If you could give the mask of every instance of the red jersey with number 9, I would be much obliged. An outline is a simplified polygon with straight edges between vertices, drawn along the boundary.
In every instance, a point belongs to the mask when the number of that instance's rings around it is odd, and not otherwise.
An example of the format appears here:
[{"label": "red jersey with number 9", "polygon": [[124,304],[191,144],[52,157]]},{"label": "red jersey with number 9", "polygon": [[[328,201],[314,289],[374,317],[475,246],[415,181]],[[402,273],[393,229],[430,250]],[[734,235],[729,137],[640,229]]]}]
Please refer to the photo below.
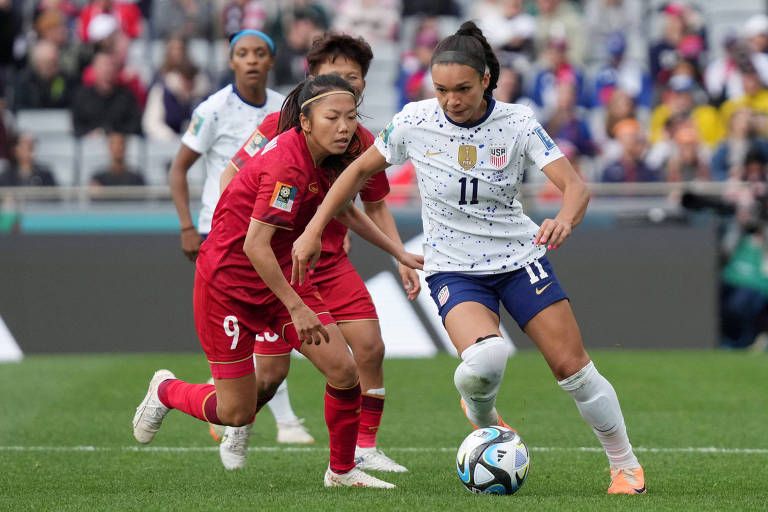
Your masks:
[{"label": "red jersey with number 9", "polygon": [[286,279],[290,281],[292,244],[304,229],[320,204],[329,186],[324,170],[315,166],[302,132],[296,129],[291,129],[272,139],[257,156],[249,159],[222,194],[215,210],[210,234],[202,245],[197,261],[197,271],[211,286],[228,296],[253,304],[263,304],[277,299],[256,272],[243,250],[244,243],[251,219],[277,228],[271,240],[271,247]]},{"label": "red jersey with number 9", "polygon": [[[278,132],[279,112],[275,112],[266,116],[257,129],[240,149],[231,161],[238,169],[242,168],[255,154],[271,140],[276,137]],[[333,218],[324,230],[322,237],[322,252],[321,259],[318,263],[318,267],[323,267],[323,262],[329,260],[343,252],[342,244],[347,231],[346,227]],[[360,192],[360,198],[365,202],[377,202],[383,200],[389,192],[389,183],[385,171],[380,171],[369,178]],[[375,140],[375,135],[358,123],[357,134],[362,144],[363,151],[369,148]]]}]

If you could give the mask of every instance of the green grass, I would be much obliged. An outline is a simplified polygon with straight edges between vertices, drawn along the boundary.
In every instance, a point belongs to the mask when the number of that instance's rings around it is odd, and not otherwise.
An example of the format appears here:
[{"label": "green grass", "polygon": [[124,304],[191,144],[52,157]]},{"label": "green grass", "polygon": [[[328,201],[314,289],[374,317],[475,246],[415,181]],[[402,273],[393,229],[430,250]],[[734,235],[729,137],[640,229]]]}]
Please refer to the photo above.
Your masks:
[{"label": "green grass", "polygon": [[[324,489],[321,479],[327,464],[327,436],[322,413],[323,378],[306,360],[294,360],[289,382],[293,406],[318,441],[312,448],[285,449],[276,444],[272,415],[266,410],[257,417],[247,468],[232,473],[223,469],[203,423],[172,411],[150,447],[139,447],[132,438],[130,420],[154,370],[165,366],[187,381],[204,381],[209,371],[202,354],[162,355],[32,356],[19,363],[0,366],[0,510],[366,510],[497,510],[501,506],[525,510],[768,510],[768,356],[723,352],[594,352],[592,356],[601,372],[611,380],[621,400],[631,439],[647,474],[648,496],[607,496],[607,461],[590,429],[580,417],[570,397],[558,388],[538,352],[523,352],[510,359],[498,405],[506,421],[517,428],[532,451],[532,470],[524,487],[513,497],[473,496],[463,489],[454,470],[455,450],[470,429],[459,408],[451,377],[457,361],[447,356],[424,360],[386,360],[385,371],[388,396],[378,445],[412,471],[398,475],[379,474],[399,486],[393,491],[362,489]],[[687,450],[701,447],[730,448],[732,452]]]}]

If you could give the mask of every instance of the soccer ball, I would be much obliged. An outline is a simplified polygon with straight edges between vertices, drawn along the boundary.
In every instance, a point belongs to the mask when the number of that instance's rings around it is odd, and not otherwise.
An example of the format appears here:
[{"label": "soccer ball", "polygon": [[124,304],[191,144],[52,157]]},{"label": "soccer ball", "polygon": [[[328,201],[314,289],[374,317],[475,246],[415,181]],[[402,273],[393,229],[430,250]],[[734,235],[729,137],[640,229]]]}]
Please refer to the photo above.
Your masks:
[{"label": "soccer ball", "polygon": [[467,436],[458,450],[456,462],[457,472],[462,483],[469,491],[478,494],[494,494],[507,495],[515,493],[524,483],[528,475],[530,463],[530,455],[527,447],[515,430],[500,426],[493,426],[476,430]]}]

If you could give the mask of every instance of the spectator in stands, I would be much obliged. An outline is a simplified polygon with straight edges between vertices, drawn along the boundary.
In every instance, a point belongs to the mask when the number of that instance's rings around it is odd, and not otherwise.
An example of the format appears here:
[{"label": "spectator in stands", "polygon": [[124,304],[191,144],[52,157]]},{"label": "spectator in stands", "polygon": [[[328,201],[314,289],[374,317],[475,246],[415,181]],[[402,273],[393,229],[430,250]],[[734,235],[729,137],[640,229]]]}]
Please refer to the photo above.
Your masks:
[{"label": "spectator in stands", "polygon": [[479,25],[491,46],[499,52],[512,53],[524,57],[529,63],[533,63],[536,57],[534,45],[534,37],[536,33],[536,19],[524,10],[523,0],[499,0],[496,9],[490,9],[488,5],[476,9],[472,17],[478,20]]},{"label": "spectator in stands", "polygon": [[36,20],[34,26],[39,41],[47,41],[55,45],[58,50],[59,56],[59,66],[64,73],[72,77],[79,76],[82,69],[81,64],[81,52],[78,45],[73,42],[66,24],[66,17],[57,9],[50,9],[41,13]]},{"label": "spectator in stands", "polygon": [[666,123],[672,116],[679,115],[690,118],[697,131],[699,140],[703,142],[710,147],[716,146],[725,134],[720,117],[716,109],[709,105],[696,105],[694,98],[696,85],[692,76],[685,74],[678,74],[670,78],[662,103],[653,110],[650,121],[650,142],[654,144],[662,140],[665,136]]},{"label": "spectator in stands", "polygon": [[[330,25],[331,16],[322,2],[317,0],[284,0],[277,3],[277,12],[269,13],[264,31],[272,37],[278,49],[287,44],[292,25],[297,22],[303,23],[307,19],[320,32],[328,30]],[[268,1],[267,5],[273,3]]]},{"label": "spectator in stands", "polygon": [[378,42],[386,42],[393,41],[397,37],[399,25],[399,4],[391,0],[342,0],[336,8],[336,14],[332,22],[332,28],[337,31],[362,37],[374,45]]},{"label": "spectator in stands", "polygon": [[645,17],[643,0],[584,0],[584,17],[587,22],[589,38],[588,59],[593,62],[606,62],[611,59],[609,37],[616,33],[621,33],[626,39],[626,54],[628,59],[638,62],[645,62],[647,58],[647,47],[648,43],[644,34],[642,21]]},{"label": "spectator in stands", "polygon": [[[114,16],[107,14],[103,14],[94,18],[89,26],[89,37],[92,42],[95,53],[104,52],[111,54],[117,66],[117,83],[128,88],[134,95],[141,109],[143,109],[146,101],[147,91],[145,86],[140,77],[140,70],[127,67],[126,63],[131,40],[120,29]],[[94,81],[94,71],[90,65],[83,70],[81,79],[83,84],[92,85]]]},{"label": "spectator in stands", "polygon": [[533,108],[536,106],[532,99],[524,95],[524,75],[521,69],[526,69],[527,64],[519,58],[504,56],[499,56],[500,71],[496,89],[493,90],[493,95],[496,100],[509,103],[519,103]]},{"label": "spectator in stands", "polygon": [[747,20],[743,28],[743,33],[749,44],[753,52],[766,54],[768,51],[768,16],[762,12],[754,15]]},{"label": "spectator in stands", "polygon": [[442,16],[448,16],[459,17],[462,13],[460,6],[455,0],[408,0],[402,2],[402,16],[405,17],[425,16],[429,17]]},{"label": "spectator in stands", "polygon": [[213,32],[212,22],[214,14],[210,0],[153,0],[151,7],[151,22],[152,36],[157,39],[167,39],[174,35],[180,35],[187,38],[211,38]]},{"label": "spectator in stands", "polygon": [[582,17],[570,2],[561,0],[537,0],[538,13],[536,17],[537,28],[536,37],[537,55],[541,54],[548,49],[552,38],[567,40],[568,60],[575,66],[583,66],[585,62],[587,39],[586,27]]},{"label": "spectator in stands", "polygon": [[56,186],[55,178],[49,168],[35,161],[35,140],[31,135],[25,134],[21,134],[11,139],[10,144],[11,150],[9,166],[7,170],[0,175],[0,187],[7,186]]},{"label": "spectator in stands", "polygon": [[573,82],[576,93],[576,103],[581,106],[589,106],[585,98],[583,72],[568,59],[568,40],[558,37],[551,37],[539,65],[539,71],[535,76],[531,97],[541,110],[541,116],[546,119],[552,116],[557,105],[557,84],[564,81]]},{"label": "spectator in stands", "polygon": [[59,64],[59,55],[58,48],[51,42],[47,40],[40,40],[34,45],[30,54],[29,67],[20,71],[17,77],[14,99],[14,109],[45,109],[68,108],[74,87],[72,78],[61,71]]},{"label": "spectator in stands", "polygon": [[0,170],[3,170],[7,165],[11,155],[10,139],[13,132],[13,118],[11,113],[6,107],[4,79],[0,73]]},{"label": "spectator in stands", "polygon": [[602,113],[602,123],[596,123],[595,138],[599,141],[604,142],[615,137],[614,130],[617,123],[625,119],[638,119],[637,107],[632,96],[620,88],[613,88],[611,91]]},{"label": "spectator in stands", "polygon": [[620,155],[615,161],[611,162],[603,169],[601,181],[606,182],[654,182],[660,180],[659,172],[647,164],[645,157],[647,150],[647,146],[643,129],[639,122],[634,119],[624,119],[615,125],[614,134],[621,147]]},{"label": "spectator in stands", "polygon": [[652,82],[650,77],[644,69],[635,62],[625,58],[626,48],[626,38],[621,32],[615,32],[608,35],[605,39],[606,52],[608,56],[607,64],[599,69],[595,76],[591,94],[591,107],[605,106],[615,88],[620,88],[631,96],[636,104],[643,107],[650,108],[652,99]]},{"label": "spectator in stands", "polygon": [[416,34],[412,51],[404,53],[401,58],[401,67],[396,83],[399,94],[399,108],[410,102],[417,101],[431,97],[429,90],[433,91],[429,70],[431,58],[435,47],[439,41],[437,30],[437,25],[434,18],[426,18]]},{"label": "spectator in stands", "polygon": [[304,79],[307,73],[305,56],[311,45],[312,40],[323,31],[310,11],[299,9],[293,12],[293,21],[288,28],[285,44],[277,47],[273,72],[269,75],[274,81],[274,86],[280,88],[293,87]]},{"label": "spectator in stands", "polygon": [[95,131],[141,134],[141,113],[137,102],[131,91],[117,82],[117,67],[114,57],[108,53],[100,52],[95,55],[92,63],[94,78],[93,85],[82,85],[74,94],[72,105],[74,132],[76,136],[83,136]]},{"label": "spectator in stands", "polygon": [[265,0],[235,0],[227,3],[222,10],[222,16],[224,35],[226,36],[247,29],[265,31],[266,27],[268,13]]},{"label": "spectator in stands", "polygon": [[135,40],[141,33],[143,28],[141,13],[137,5],[131,2],[116,0],[94,0],[89,3],[81,10],[78,21],[77,34],[81,41],[86,42],[92,42],[92,35],[89,31],[91,22],[98,16],[102,14],[108,14],[114,16],[118,23],[120,30],[130,38]]},{"label": "spectator in stands", "polygon": [[184,38],[174,37],[168,41],[164,60],[154,84],[149,92],[147,103],[142,120],[142,124],[145,134],[150,138],[167,141],[176,140],[186,129],[194,107],[209,93],[210,83],[205,74],[199,71],[189,58]]},{"label": "spectator in stands", "polygon": [[707,146],[700,142],[698,133],[694,125],[690,121],[685,123],[676,130],[673,139],[672,152],[666,164],[666,181],[673,182],[710,181],[710,165],[711,153]]},{"label": "spectator in stands", "polygon": [[544,124],[548,134],[556,140],[568,140],[577,150],[577,156],[583,156],[594,157],[597,152],[597,147],[592,137],[584,110],[576,105],[576,85],[573,75],[568,75],[558,81],[555,88],[556,92],[556,107],[553,113]]},{"label": "spectator in stands", "polygon": [[755,68],[749,60],[741,71],[741,76],[743,88],[743,94],[736,98],[727,101],[722,104],[720,108],[720,113],[722,117],[723,123],[728,124],[733,113],[740,108],[745,106],[750,108],[753,112],[755,116],[754,123],[758,132],[764,136],[768,136],[768,91]]},{"label": "spectator in stands", "polygon": [[710,61],[705,68],[704,81],[707,93],[713,105],[720,106],[724,101],[738,97],[743,94],[743,83],[740,69],[750,60],[750,51],[746,44],[740,41],[734,33],[728,33],[723,40],[723,55]]},{"label": "spectator in stands", "polygon": [[661,88],[665,86],[672,74],[672,71],[680,59],[677,49],[679,43],[688,32],[685,16],[688,6],[680,2],[670,2],[665,7],[663,11],[664,16],[663,21],[664,25],[662,39],[650,45],[649,52],[650,74],[654,81],[654,85]]},{"label": "spectator in stands", "polygon": [[730,178],[743,175],[743,165],[746,155],[750,149],[760,152],[768,159],[768,140],[758,135],[753,122],[753,112],[749,107],[743,106],[734,111],[730,118],[729,128],[727,137],[718,147],[711,160],[711,171],[712,179],[718,181],[725,181]]},{"label": "spectator in stands", "polygon": [[9,79],[6,75],[6,69],[15,63],[14,49],[17,39],[22,33],[22,20],[14,8],[12,0],[0,0],[0,79]]},{"label": "spectator in stands", "polygon": [[36,25],[40,16],[47,12],[55,12],[62,16],[67,31],[74,33],[80,9],[78,3],[83,3],[70,0],[39,0],[36,2],[34,19]]},{"label": "spectator in stands", "polygon": [[97,170],[92,177],[91,184],[95,186],[139,186],[146,185],[143,176],[135,169],[129,167],[126,162],[126,136],[122,133],[114,132],[109,134],[108,139],[110,159],[109,163],[105,168]]}]

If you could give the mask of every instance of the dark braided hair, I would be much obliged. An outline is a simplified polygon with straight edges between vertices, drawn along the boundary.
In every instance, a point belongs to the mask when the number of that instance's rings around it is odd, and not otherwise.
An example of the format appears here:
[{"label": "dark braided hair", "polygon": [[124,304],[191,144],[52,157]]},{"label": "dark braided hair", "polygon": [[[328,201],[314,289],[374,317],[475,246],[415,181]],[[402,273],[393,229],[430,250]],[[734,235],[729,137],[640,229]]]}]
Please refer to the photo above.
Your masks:
[{"label": "dark braided hair", "polygon": [[[288,94],[283,102],[278,123],[278,134],[291,129],[300,130],[300,113],[309,118],[312,109],[316,102],[309,103],[302,110],[301,105],[309,99],[324,93],[336,90],[349,92],[354,96],[356,104],[359,104],[355,91],[347,81],[335,74],[326,74],[313,77],[309,77],[299,84]],[[331,173],[331,177],[335,177],[348,165],[364,151],[363,144],[356,130],[344,154],[336,155],[329,155],[321,165]]]},{"label": "dark braided hair", "polygon": [[489,85],[484,92],[484,98],[492,98],[492,91],[496,88],[500,72],[499,62],[490,45],[480,29],[471,20],[463,23],[457,31],[439,42],[433,53],[430,66],[441,63],[456,63],[471,66],[483,77],[487,69],[490,77]]}]

